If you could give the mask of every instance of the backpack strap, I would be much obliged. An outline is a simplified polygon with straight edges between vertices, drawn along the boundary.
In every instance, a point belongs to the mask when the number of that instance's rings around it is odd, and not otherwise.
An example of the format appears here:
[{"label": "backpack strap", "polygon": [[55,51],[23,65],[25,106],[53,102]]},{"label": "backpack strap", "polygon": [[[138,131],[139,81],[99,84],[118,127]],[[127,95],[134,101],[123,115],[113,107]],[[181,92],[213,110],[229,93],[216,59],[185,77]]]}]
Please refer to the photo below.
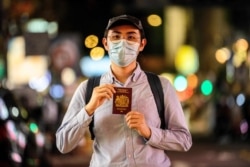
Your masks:
[{"label": "backpack strap", "polygon": [[[167,128],[165,123],[164,114],[164,98],[163,89],[159,78],[158,75],[155,74],[150,72],[145,71],[149,84],[155,100],[157,107],[159,116],[161,120],[161,129],[163,129]],[[92,77],[88,79],[88,83],[87,83],[85,100],[86,104],[88,103],[90,99],[92,94],[93,88],[99,85],[100,83],[100,76],[96,76],[98,77]],[[95,137],[93,130],[94,124],[94,115],[89,126],[89,129],[91,136],[92,141]]]},{"label": "backpack strap", "polygon": [[[88,79],[87,84],[86,90],[85,101],[86,105],[88,103],[91,97],[93,89],[100,84],[100,80],[101,76],[96,76],[98,77],[92,77]],[[89,125],[89,129],[91,136],[92,141],[95,137],[93,130],[94,124],[94,114],[91,122]]]},{"label": "backpack strap", "polygon": [[164,112],[164,98],[163,89],[161,83],[161,82],[158,75],[154,74],[155,73],[145,71],[145,73],[147,76],[149,84],[151,88],[151,90],[153,94],[157,107],[160,119],[161,119],[161,129],[163,129],[167,128],[166,126]]}]

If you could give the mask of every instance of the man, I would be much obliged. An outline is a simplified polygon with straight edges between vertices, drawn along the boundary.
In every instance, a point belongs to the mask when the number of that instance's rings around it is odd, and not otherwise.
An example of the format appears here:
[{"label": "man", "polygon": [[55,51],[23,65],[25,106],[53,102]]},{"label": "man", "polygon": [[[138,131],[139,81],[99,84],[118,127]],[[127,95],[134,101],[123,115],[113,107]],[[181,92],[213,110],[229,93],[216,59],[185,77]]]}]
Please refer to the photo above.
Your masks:
[{"label": "man", "polygon": [[[165,119],[168,129],[160,129],[161,123],[154,98],[145,73],[141,70],[140,66],[136,60],[138,55],[144,48],[147,43],[142,25],[140,20],[132,16],[126,15],[121,15],[110,19],[104,33],[103,44],[109,55],[111,62],[110,71],[102,75],[100,82],[100,86],[94,88],[90,101],[86,104],[85,100],[86,87],[87,81],[82,82],[77,89],[70,103],[61,125],[56,133],[57,145],[58,149],[63,153],[69,152],[76,147],[83,137],[88,128],[91,121],[94,115],[94,129],[95,137],[93,145],[93,153],[90,164],[91,167],[164,167],[172,165],[166,152],[167,150],[178,151],[188,151],[192,144],[192,138],[187,126],[182,108],[175,91],[168,80],[162,77],[160,79],[164,91]],[[126,115],[113,113],[113,99],[116,94],[117,88],[132,88],[132,95],[131,99],[132,103],[131,110]]]}]

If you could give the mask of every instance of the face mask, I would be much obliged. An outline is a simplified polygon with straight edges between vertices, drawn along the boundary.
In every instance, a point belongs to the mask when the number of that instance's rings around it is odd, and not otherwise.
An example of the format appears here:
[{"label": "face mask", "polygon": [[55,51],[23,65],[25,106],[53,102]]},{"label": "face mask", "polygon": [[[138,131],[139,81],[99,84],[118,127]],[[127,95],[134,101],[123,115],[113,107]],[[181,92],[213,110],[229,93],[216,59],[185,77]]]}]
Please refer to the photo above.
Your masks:
[{"label": "face mask", "polygon": [[109,49],[109,56],[112,62],[121,67],[123,67],[127,66],[135,60],[136,60],[138,52],[139,47],[139,43],[135,42],[129,41],[122,39],[123,40],[113,41],[108,41]]}]

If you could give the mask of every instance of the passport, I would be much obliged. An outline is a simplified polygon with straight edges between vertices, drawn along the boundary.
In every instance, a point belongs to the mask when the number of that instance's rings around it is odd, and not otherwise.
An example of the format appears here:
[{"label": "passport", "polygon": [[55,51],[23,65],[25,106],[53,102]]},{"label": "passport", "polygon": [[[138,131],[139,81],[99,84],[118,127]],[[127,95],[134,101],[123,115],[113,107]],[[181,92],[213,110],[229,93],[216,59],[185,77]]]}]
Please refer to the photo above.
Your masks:
[{"label": "passport", "polygon": [[115,87],[116,92],[113,96],[113,114],[127,114],[130,110],[131,112],[132,95],[132,88],[119,87]]}]

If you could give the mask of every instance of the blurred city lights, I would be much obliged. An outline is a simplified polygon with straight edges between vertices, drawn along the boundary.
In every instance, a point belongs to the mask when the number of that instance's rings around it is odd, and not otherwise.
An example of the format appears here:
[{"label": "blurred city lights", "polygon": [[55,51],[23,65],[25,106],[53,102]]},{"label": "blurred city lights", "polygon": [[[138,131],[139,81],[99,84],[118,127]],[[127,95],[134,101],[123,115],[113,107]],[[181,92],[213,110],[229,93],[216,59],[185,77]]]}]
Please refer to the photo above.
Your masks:
[{"label": "blurred city lights", "polygon": [[29,20],[26,25],[26,32],[37,33],[42,33],[47,32],[51,38],[52,37],[53,37],[57,35],[58,31],[58,23],[54,21],[50,22],[49,22],[42,18],[35,18],[30,20]]},{"label": "blurred city lights", "polygon": [[105,54],[105,52],[104,48],[100,47],[95,47],[91,49],[90,53],[90,57],[94,60],[99,60],[103,58]]},{"label": "blurred city lights", "polygon": [[69,85],[73,84],[76,79],[76,75],[74,70],[71,68],[64,68],[61,74],[62,81],[63,85],[69,86]]},{"label": "blurred city lights", "polygon": [[22,162],[22,158],[21,155],[20,155],[16,152],[12,152],[11,155],[12,160],[15,162],[21,163]]},{"label": "blurred city lights", "polygon": [[149,25],[156,27],[161,25],[162,24],[162,20],[160,16],[155,14],[152,14],[147,17],[147,22],[148,20]]},{"label": "blurred city lights", "polygon": [[236,67],[240,67],[243,62],[245,62],[246,58],[247,60],[247,56],[248,42],[244,39],[238,39],[234,44],[233,48],[235,53],[234,52],[233,61],[233,65]]},{"label": "blurred city lights", "polygon": [[35,18],[37,19],[32,19],[27,23],[26,27],[26,31],[31,32],[47,32],[48,28],[48,22],[45,20],[41,18]]},{"label": "blurred city lights", "polygon": [[85,38],[85,42],[84,43],[87,48],[92,48],[96,47],[99,41],[98,37],[95,35],[89,35]]},{"label": "blurred city lights", "polygon": [[11,38],[8,42],[7,57],[7,74],[9,83],[15,85],[21,85],[29,83],[30,79],[33,78],[44,76],[47,70],[48,65],[48,61],[46,56],[41,55],[31,56],[26,56],[25,53],[25,44],[24,37],[20,36],[19,36]]},{"label": "blurred city lights", "polygon": [[180,45],[185,43],[187,35],[188,28],[191,23],[190,14],[193,14],[186,9],[180,6],[168,6],[164,12],[164,20],[163,24],[164,28],[164,34],[163,32],[164,38],[164,44],[165,54],[169,56],[166,63],[171,63],[171,65],[175,62],[176,52],[180,46]]},{"label": "blurred city lights", "polygon": [[187,75],[191,74],[196,73],[199,67],[198,53],[197,52],[195,48],[189,45],[181,45],[177,51],[175,59],[175,66],[178,71],[179,72],[183,74],[183,75]]},{"label": "blurred city lights", "polygon": [[236,68],[241,66],[244,61],[246,60],[247,54],[246,52],[239,52],[235,53],[235,55],[233,57],[233,64]]},{"label": "blurred city lights", "polygon": [[162,73],[161,76],[162,76],[169,80],[172,85],[173,85],[175,77],[175,75],[174,74],[166,73]]},{"label": "blurred city lights", "polygon": [[1,120],[5,120],[9,118],[9,113],[4,101],[2,100],[4,99],[0,98],[0,118]]},{"label": "blurred city lights", "polygon": [[236,103],[238,106],[242,106],[245,102],[245,95],[241,93],[238,95],[237,95],[236,99]]},{"label": "blurred city lights", "polygon": [[166,73],[162,73],[161,76],[162,76],[169,80],[170,82],[174,87],[176,91],[178,98],[181,102],[183,102],[187,100],[194,95],[194,91],[198,84],[198,79],[197,75],[193,74],[188,75],[186,79],[186,77],[182,75],[177,75],[176,78],[174,74]]},{"label": "blurred city lights", "polygon": [[[103,47],[98,47],[102,39],[92,33],[85,38],[80,38],[88,33],[100,32],[98,26],[105,20],[100,15],[104,12],[106,17],[129,10],[133,11],[147,22],[145,29],[149,32],[148,37],[155,47],[150,47],[145,50],[145,69],[151,69],[157,72],[162,72],[161,76],[168,79],[174,87],[183,109],[190,131],[198,140],[212,137],[214,143],[222,146],[215,151],[204,154],[206,159],[212,159],[220,162],[216,164],[232,162],[238,166],[235,158],[239,156],[240,160],[244,163],[250,162],[250,152],[245,148],[241,148],[240,140],[245,140],[244,144],[248,144],[250,134],[249,127],[248,100],[250,72],[250,53],[248,40],[249,30],[247,17],[250,13],[242,9],[232,7],[232,3],[218,1],[219,8],[210,2],[207,6],[204,1],[205,10],[200,10],[194,2],[186,6],[187,2],[167,3],[160,5],[162,1],[145,2],[141,1],[127,2],[123,1],[113,2],[102,2],[98,5],[92,1],[86,2],[83,8],[76,3],[71,6],[71,1],[65,1],[57,7],[64,7],[54,12],[55,4],[51,2],[33,4],[33,10],[40,9],[33,14],[29,5],[25,5],[27,0],[22,2],[22,8],[12,7],[19,3],[4,0],[5,7],[3,13],[3,30],[2,45],[7,46],[0,55],[0,81],[2,78],[2,84],[22,98],[22,94],[27,95],[27,101],[20,99],[17,104],[24,102],[25,106],[15,107],[13,103],[4,97],[0,97],[0,119],[7,130],[8,140],[12,148],[7,157],[20,164],[23,160],[22,167],[26,161],[31,166],[38,166],[39,161],[43,167],[55,160],[48,157],[56,152],[54,131],[63,108],[67,106],[77,84],[78,78],[83,79],[74,63],[79,63],[81,74],[85,77],[98,76],[110,70],[110,60]],[[64,51],[49,55],[28,54],[24,47],[36,48],[31,44],[25,44],[25,36],[16,36],[28,33],[48,33],[50,39],[57,39],[59,24],[55,21],[50,22],[46,20],[57,19],[60,23],[60,31],[62,35],[74,31],[80,32],[74,40],[83,50],[75,52],[73,45],[59,47]],[[82,21],[73,20],[80,12],[89,23],[88,26]],[[182,166],[193,166],[183,161],[175,161],[173,165]],[[84,138],[79,146],[86,147],[89,152],[89,142]],[[26,90],[27,86],[36,91],[31,91],[39,98],[34,98]],[[54,70],[56,65],[63,64],[64,59],[69,65],[62,65],[60,70]],[[38,37],[31,37],[39,42],[37,47],[41,48],[42,40]],[[162,16],[155,14],[147,14],[156,9]],[[26,104],[36,105],[35,108],[26,108]],[[29,19],[35,16],[41,16],[45,18]],[[233,149],[232,154],[224,148]],[[71,60],[71,50],[75,56]],[[201,167],[206,162],[199,162]],[[230,10],[226,9],[229,4],[231,6]],[[55,158],[61,158],[57,154]],[[174,73],[167,73],[168,70]],[[89,17],[88,13],[93,13]],[[43,154],[41,159],[39,154]],[[197,158],[190,154],[192,158]]]},{"label": "blurred city lights", "polygon": [[29,124],[29,127],[30,131],[34,133],[38,133],[38,125],[36,123],[32,122]]},{"label": "blurred city lights", "polygon": [[51,81],[51,77],[50,74],[46,73],[46,75],[39,77],[34,77],[29,80],[29,84],[30,88],[31,88],[39,92],[42,92],[48,88]]},{"label": "blurred city lights", "polygon": [[[5,67],[6,69],[5,65],[4,60],[1,58],[0,59],[0,81],[3,77],[4,79],[5,71]],[[3,57],[3,56],[0,55],[0,57]]]},{"label": "blurred city lights", "polygon": [[23,107],[21,110],[21,116],[23,119],[27,119],[28,118],[28,114],[27,109],[26,111]]},{"label": "blurred city lights", "polygon": [[177,93],[178,99],[182,102],[186,101],[187,100],[191,97],[193,96],[194,92],[194,90],[192,88],[188,87],[184,90],[182,91],[177,91]]},{"label": "blurred city lights", "polygon": [[58,31],[58,23],[56,22],[49,22],[48,27],[47,33],[48,31],[48,33],[51,38],[57,35]]},{"label": "blurred city lights", "polygon": [[12,141],[16,141],[17,137],[17,133],[16,135],[17,130],[15,126],[15,125],[14,121],[10,120],[8,120],[6,124],[6,128],[8,132],[8,134],[10,138]]},{"label": "blurred city lights", "polygon": [[84,75],[87,77],[95,76],[103,74],[103,73],[108,71],[110,67],[110,60],[108,56],[104,56],[101,60],[95,61],[88,56],[84,56],[80,61],[80,67],[83,74]]},{"label": "blurred city lights", "polygon": [[249,126],[246,120],[242,120],[240,124],[240,128],[241,134],[246,134],[248,132],[249,128]]},{"label": "blurred city lights", "polygon": [[195,74],[191,74],[186,77],[180,75],[175,78],[174,86],[175,86],[177,94],[178,97],[181,102],[188,100],[189,98],[193,96],[195,88],[197,87],[198,83],[198,78]]},{"label": "blurred city lights", "polygon": [[194,74],[191,74],[187,76],[188,87],[189,87],[193,89],[195,89],[198,85],[198,76]]},{"label": "blurred city lights", "polygon": [[213,90],[213,86],[210,80],[204,80],[201,84],[201,93],[206,96],[210,95],[211,94]]},{"label": "blurred city lights", "polygon": [[18,145],[22,148],[24,149],[27,143],[25,136],[25,134],[21,132],[18,132],[18,136],[16,137],[18,137],[17,142],[18,140]]},{"label": "blurred city lights", "polygon": [[[148,28],[153,28],[153,33],[147,35],[154,40],[161,41],[162,45],[156,45],[163,48],[164,53],[159,53],[166,66],[161,66],[153,62],[155,53],[151,53],[145,50],[145,55],[153,59],[149,64],[145,63],[143,67],[149,67],[153,71],[162,72],[161,76],[167,78],[174,87],[185,111],[185,115],[190,124],[198,122],[197,130],[202,129],[200,133],[206,133],[206,127],[210,132],[210,126],[215,123],[217,114],[217,104],[230,108],[223,110],[229,114],[238,114],[236,119],[237,123],[237,132],[239,135],[239,123],[241,133],[249,136],[249,124],[244,118],[245,107],[247,98],[244,93],[249,77],[249,71],[250,59],[249,44],[247,40],[243,38],[235,39],[239,35],[237,30],[230,35],[224,32],[231,31],[224,22],[220,22],[223,16],[217,14],[224,13],[221,9],[212,10],[211,15],[209,10],[202,12],[198,12],[194,9],[176,5],[171,5],[163,8],[162,17],[156,14],[147,14],[143,17],[141,12],[140,17],[147,20]],[[49,57],[46,55],[31,55],[27,56],[25,48],[25,42],[22,36],[18,37],[17,35],[28,32],[33,33],[47,32],[50,37],[56,37],[59,29],[57,22],[49,22],[42,18],[37,18],[29,20],[29,16],[24,13],[19,21],[14,19],[9,22],[7,26],[9,35],[7,41],[8,46],[6,55],[0,55],[4,59],[0,59],[0,79],[7,75],[9,88],[20,88],[28,86],[38,92],[43,92],[39,94],[39,98],[35,100],[38,105],[42,105],[44,124],[41,125],[34,122],[26,125],[34,133],[36,133],[36,145],[43,146],[45,142],[44,136],[39,133],[40,126],[53,123],[58,119],[58,103],[52,104],[56,100],[60,101],[60,105],[66,106],[71,96],[76,85],[78,71],[74,70],[75,62],[79,63],[81,71],[84,77],[98,76],[110,70],[110,61],[108,55],[105,55],[105,48],[97,46],[101,41],[99,37],[93,34],[98,29],[92,29],[91,26],[84,29],[90,29],[91,34],[82,39],[80,34],[76,40],[80,45],[84,53],[77,52],[77,59],[72,58],[71,60],[64,58],[68,50],[72,50],[72,46],[61,48],[67,50]],[[19,116],[25,119],[30,119],[33,115],[27,115],[31,112],[23,108],[7,108],[4,103],[4,100],[0,98],[0,118],[3,120],[11,119],[20,120]],[[9,124],[11,131],[12,139],[19,136],[20,146],[24,148],[25,141],[24,136],[18,135],[18,126]],[[59,71],[54,71],[54,68],[64,60],[69,63],[71,68],[67,65],[62,65]],[[208,72],[210,74],[213,73],[211,77],[218,87],[214,87],[213,82],[207,79],[201,82]],[[70,30],[74,25],[70,24],[65,26],[62,20],[60,30]],[[126,10],[124,4],[119,2],[120,8],[116,8],[116,13],[112,9],[110,14],[117,13],[118,9]],[[211,95],[213,91],[219,92],[217,98],[204,98]],[[75,22],[78,30],[82,33],[82,27],[86,26]],[[50,75],[59,72],[58,76],[54,76],[53,83]],[[53,14],[46,19],[52,20],[57,17]],[[245,69],[247,74],[238,75]],[[32,37],[32,39],[37,39],[40,45],[40,38]],[[35,161],[29,160],[30,164],[35,164]],[[215,58],[218,63],[214,64],[213,59]],[[166,73],[167,69],[174,73]],[[50,60],[54,62],[49,67]],[[49,103],[47,97],[52,98]],[[200,70],[199,63],[203,64]],[[149,51],[153,48],[158,47],[149,47]],[[214,23],[220,23],[213,27]],[[44,94],[49,93],[50,97]],[[209,59],[211,55],[215,57]],[[213,115],[207,115],[211,112]],[[47,74],[50,69],[51,73]],[[211,104],[215,103],[216,107]],[[77,61],[79,57],[81,61]],[[218,78],[218,82],[214,81]],[[165,39],[158,38],[159,36]],[[95,21],[94,24],[99,23]]]},{"label": "blurred city lights", "polygon": [[235,42],[234,47],[235,51],[247,51],[248,47],[248,43],[246,39],[241,38],[239,39]]},{"label": "blurred city lights", "polygon": [[229,61],[228,63],[227,61],[226,68],[226,78],[227,82],[231,83],[233,80],[234,75],[235,71],[235,69],[232,63]]},{"label": "blurred city lights", "polygon": [[53,97],[55,99],[61,99],[64,95],[64,89],[62,85],[58,84],[53,84],[55,85],[51,85],[49,92],[52,98]]},{"label": "blurred city lights", "polygon": [[45,143],[45,138],[43,134],[39,132],[37,132],[35,138],[36,136],[36,143],[39,147],[43,147]]},{"label": "blurred city lights", "polygon": [[219,63],[223,64],[229,59],[231,55],[230,54],[230,50],[229,49],[224,47],[225,48],[218,49],[215,54],[216,59]]},{"label": "blurred city lights", "polygon": [[20,113],[19,112],[18,108],[14,107],[13,108],[12,106],[11,111],[12,116],[17,117],[18,117]]},{"label": "blurred city lights", "polygon": [[185,90],[187,87],[187,81],[185,77],[181,75],[180,75],[176,77],[174,81],[174,86],[176,90],[180,92]]}]

